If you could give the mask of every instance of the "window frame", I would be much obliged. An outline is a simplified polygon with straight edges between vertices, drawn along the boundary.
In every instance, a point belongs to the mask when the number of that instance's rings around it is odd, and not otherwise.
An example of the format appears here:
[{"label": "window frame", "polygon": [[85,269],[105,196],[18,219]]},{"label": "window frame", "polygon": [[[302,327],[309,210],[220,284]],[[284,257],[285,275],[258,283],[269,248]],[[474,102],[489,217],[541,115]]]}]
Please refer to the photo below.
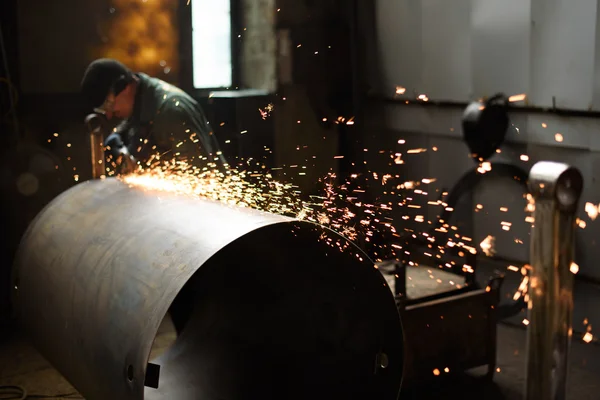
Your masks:
[{"label": "window frame", "polygon": [[229,0],[231,13],[231,57],[232,79],[232,86],[228,88],[221,87],[207,88],[196,88],[194,85],[193,44],[193,30],[192,15],[191,0],[179,0],[179,7],[178,18],[181,27],[179,33],[180,73],[179,75],[180,87],[187,92],[200,97],[208,97],[211,92],[220,91],[236,90],[240,88],[241,77],[240,70],[241,41],[237,36],[241,34],[242,28],[242,0]]}]

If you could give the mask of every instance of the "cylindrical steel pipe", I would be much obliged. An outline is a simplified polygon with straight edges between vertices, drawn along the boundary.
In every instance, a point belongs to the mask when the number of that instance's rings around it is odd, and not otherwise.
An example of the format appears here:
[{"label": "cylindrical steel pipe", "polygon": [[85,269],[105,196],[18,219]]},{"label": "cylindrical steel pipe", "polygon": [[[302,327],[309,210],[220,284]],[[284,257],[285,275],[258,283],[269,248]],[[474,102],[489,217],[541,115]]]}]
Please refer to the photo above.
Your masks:
[{"label": "cylindrical steel pipe", "polygon": [[[396,399],[400,389],[403,365],[403,340],[400,318],[391,292],[370,259],[346,239],[319,225],[219,203],[166,193],[141,191],[113,178],[79,184],[58,197],[37,216],[21,242],[15,265],[13,299],[20,320],[39,351],[89,400],[124,399],[252,399],[271,398],[304,399]],[[193,308],[188,322],[172,347],[154,363],[161,367],[158,390],[144,387],[150,351],[159,326],[174,300],[185,292]]]},{"label": "cylindrical steel pipe", "polygon": [[570,268],[573,261],[574,249],[575,215],[583,187],[583,179],[581,173],[576,169],[564,164],[552,162],[538,162],[530,171],[529,188],[535,202],[534,221],[531,237],[531,270],[529,284],[527,357],[526,400],[564,400],[566,396],[566,387],[569,349],[572,332],[573,288],[573,275]]}]

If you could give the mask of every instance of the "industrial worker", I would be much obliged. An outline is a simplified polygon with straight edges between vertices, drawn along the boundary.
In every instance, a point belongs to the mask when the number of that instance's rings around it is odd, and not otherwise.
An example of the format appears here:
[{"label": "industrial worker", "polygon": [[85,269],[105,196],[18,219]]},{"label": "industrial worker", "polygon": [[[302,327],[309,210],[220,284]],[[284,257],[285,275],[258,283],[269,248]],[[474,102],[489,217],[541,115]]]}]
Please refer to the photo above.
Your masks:
[{"label": "industrial worker", "polygon": [[207,166],[214,164],[221,169],[226,163],[219,149],[218,143],[200,106],[193,98],[180,89],[166,82],[142,73],[135,73],[119,61],[112,59],[99,59],[94,61],[87,67],[81,83],[82,93],[95,112],[104,115],[109,120],[114,117],[123,120],[106,139],[107,159],[117,163],[119,173],[128,173],[135,169],[138,161],[145,163],[149,161],[153,155],[160,154],[162,159],[173,159],[184,160],[191,164]]},{"label": "industrial worker", "polygon": [[[143,163],[150,161],[153,155],[160,154],[162,159],[174,159],[185,160],[195,166],[215,166],[222,171],[227,165],[202,109],[196,101],[182,90],[170,84],[142,73],[135,73],[118,61],[111,59],[98,59],[90,64],[85,72],[81,85],[82,93],[96,113],[105,115],[108,120],[115,117],[123,120],[105,140],[108,155],[117,164],[119,173],[133,172],[139,160]],[[171,307],[170,314],[177,333],[181,332],[191,313],[194,294],[185,288],[178,296]]]}]

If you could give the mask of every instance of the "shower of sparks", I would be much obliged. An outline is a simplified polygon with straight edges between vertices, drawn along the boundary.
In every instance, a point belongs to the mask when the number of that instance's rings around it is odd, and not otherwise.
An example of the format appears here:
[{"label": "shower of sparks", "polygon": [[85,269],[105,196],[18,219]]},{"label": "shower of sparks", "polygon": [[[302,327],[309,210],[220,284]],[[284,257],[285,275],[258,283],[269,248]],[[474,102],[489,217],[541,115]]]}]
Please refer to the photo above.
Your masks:
[{"label": "shower of sparks", "polygon": [[587,202],[586,201],[585,207],[585,211],[590,219],[593,221],[597,218],[599,211],[600,205],[595,205],[591,203]]},{"label": "shower of sparks", "polygon": [[526,213],[533,213],[535,210],[535,201],[533,197],[530,193],[527,193],[526,196],[527,204],[525,210]]},{"label": "shower of sparks", "polygon": [[[336,189],[333,183],[337,177],[332,173],[320,181],[324,186],[324,196],[313,196],[308,200],[302,199],[296,186],[276,181],[271,175],[232,169],[224,173],[212,168],[197,169],[181,161],[171,161],[154,165],[146,169],[141,169],[134,173],[121,177],[124,182],[144,189],[163,191],[219,201],[225,204],[251,208],[266,212],[292,217],[317,223],[328,227],[353,241],[360,239],[368,243],[375,234],[383,231],[398,236],[396,231],[386,214],[392,207],[387,204],[366,204],[359,201],[356,192],[365,192],[358,186],[352,189],[350,180]],[[389,180],[392,176],[385,176],[385,181]]]},{"label": "shower of sparks", "polygon": [[489,235],[480,243],[480,247],[486,256],[492,256],[495,252],[494,247],[495,243],[495,239],[493,236]]},{"label": "shower of sparks", "polygon": [[162,191],[195,196],[206,199],[219,201],[229,205],[257,208],[263,211],[286,215],[291,214],[300,214],[302,205],[294,190],[294,186],[273,181],[250,183],[251,175],[244,173],[222,173],[215,169],[203,170],[196,170],[189,167],[186,163],[173,161],[122,177],[123,181],[131,185],[150,190]]},{"label": "shower of sparks", "polygon": [[585,318],[583,322],[583,324],[586,328],[586,332],[584,334],[582,338],[583,342],[590,343],[595,339],[593,334],[592,333],[592,326],[589,322],[587,318]]},{"label": "shower of sparks", "polygon": [[[338,124],[354,125],[355,121],[354,120],[354,116],[348,118],[341,116],[340,116],[335,120],[333,121],[334,123],[340,125]],[[325,117],[323,120],[324,122],[328,120]]]},{"label": "shower of sparks", "polygon": [[[165,156],[156,155],[145,165],[138,163],[138,171],[118,178],[132,186],[145,190],[168,192],[221,202],[226,205],[249,208],[312,222],[328,227],[355,243],[370,255],[375,262],[391,259],[399,260],[410,254],[406,248],[416,241],[424,243],[424,248],[418,251],[429,260],[426,266],[444,269],[459,267],[464,273],[475,273],[473,267],[448,260],[446,251],[450,248],[458,249],[462,258],[466,253],[477,254],[479,248],[487,257],[495,254],[495,236],[489,235],[477,246],[473,239],[460,235],[458,227],[439,219],[428,220],[425,208],[435,206],[434,216],[443,210],[454,211],[444,200],[449,193],[432,188],[435,178],[425,178],[406,181],[394,173],[355,173],[343,181],[333,172],[320,179],[321,195],[304,196],[296,185],[275,180],[266,166],[251,159],[238,161],[236,166],[221,172],[213,163],[201,168],[182,161],[166,160]],[[364,149],[365,153],[384,154],[392,168],[405,164],[404,156],[427,152],[427,148],[404,148],[408,140],[398,139],[401,149],[390,150]],[[510,265],[506,271],[522,275],[520,284],[512,299],[528,301],[529,272],[531,268],[528,264],[521,267]],[[534,199],[527,193],[526,222],[533,224]],[[585,203],[585,211],[592,222],[598,216],[600,205]],[[306,175],[306,165],[283,165],[271,170],[293,169],[294,174]],[[347,245],[330,237],[321,236],[330,245],[344,251]],[[274,109],[273,103],[258,109],[263,119],[268,118]],[[106,163],[107,176],[115,176],[116,163],[107,158]],[[355,118],[340,117],[330,119],[333,123],[352,125]],[[481,162],[477,170],[482,175],[492,170],[491,162]],[[513,222],[501,221],[499,229],[509,232]],[[590,327],[582,339],[588,343],[594,339]],[[569,268],[575,275],[580,269],[574,262]],[[404,94],[407,89],[397,86],[395,94]],[[577,225],[582,229],[586,227],[586,222],[578,218]],[[484,204],[476,204],[475,212],[483,210]],[[421,266],[411,259],[407,265],[414,267]],[[563,141],[562,134],[556,133],[555,141]],[[522,154],[520,160],[529,162],[529,156]],[[427,95],[419,95],[418,100],[428,101]],[[500,207],[499,211],[504,214],[509,211],[507,207]],[[410,227],[401,226],[405,221],[413,223]],[[369,190],[375,183],[379,186],[376,191]],[[398,210],[406,210],[400,218],[397,214]],[[512,97],[513,101],[521,101],[526,98]],[[297,145],[298,152],[308,146]],[[442,371],[435,369],[433,375],[440,375]],[[58,138],[59,134],[55,132],[50,140]],[[515,238],[515,243],[523,244],[522,240]],[[344,159],[342,154],[333,159]],[[79,181],[79,175],[74,175],[74,180]],[[452,286],[461,287],[450,280]],[[529,321],[525,319],[522,324],[528,325]],[[198,138],[190,137],[194,142]],[[416,212],[410,215],[408,210]]]},{"label": "shower of sparks", "polygon": [[526,94],[518,94],[509,97],[509,102],[515,102],[524,101],[526,98],[527,97]]},{"label": "shower of sparks", "polygon": [[579,266],[574,262],[572,262],[570,266],[570,269],[571,273],[576,274],[579,272]]},{"label": "shower of sparks", "polygon": [[[414,203],[419,196],[428,196],[427,186],[435,182],[436,178],[425,178],[415,181],[402,181],[400,175],[371,173],[352,174],[344,182],[332,172],[319,180],[323,195],[303,196],[296,185],[275,180],[266,167],[251,159],[239,163],[236,168],[230,168],[224,172],[211,165],[201,168],[195,167],[182,161],[169,160],[157,156],[144,166],[140,165],[135,173],[120,177],[126,184],[148,190],[169,192],[222,202],[227,205],[246,207],[317,223],[331,229],[357,244],[377,262],[389,259],[399,259],[405,252],[405,244],[416,240],[424,243],[424,253],[432,262],[428,264],[445,270],[457,267],[456,262],[442,261],[447,247],[461,248],[472,254],[477,254],[477,249],[470,243],[472,239],[458,235],[457,228],[439,220],[434,224],[422,215],[413,216],[413,221],[425,228],[417,230],[407,228],[399,229],[395,223],[406,219],[395,219],[392,213],[400,208],[421,209],[422,205]],[[369,195],[368,191],[375,183],[383,188],[384,196],[366,200]],[[439,200],[430,205],[451,210],[443,200]],[[466,264],[461,268],[464,273],[475,273],[474,269]],[[109,171],[108,165],[116,166],[111,160],[107,160],[107,176],[114,176],[114,171]],[[412,149],[414,153],[423,152],[427,149]],[[287,168],[307,167],[290,164]]]},{"label": "shower of sparks", "polygon": [[271,113],[274,109],[274,104],[270,103],[263,109],[259,108],[259,111],[263,120],[266,120],[271,114]]},{"label": "shower of sparks", "polygon": [[484,162],[478,167],[477,172],[481,174],[485,174],[487,172],[491,171],[492,167],[490,162]]},{"label": "shower of sparks", "polygon": [[529,283],[528,268],[524,266],[521,270],[523,277],[523,278],[518,288],[513,297],[513,300],[515,301],[519,300],[523,295],[526,299],[527,297],[528,285]]}]

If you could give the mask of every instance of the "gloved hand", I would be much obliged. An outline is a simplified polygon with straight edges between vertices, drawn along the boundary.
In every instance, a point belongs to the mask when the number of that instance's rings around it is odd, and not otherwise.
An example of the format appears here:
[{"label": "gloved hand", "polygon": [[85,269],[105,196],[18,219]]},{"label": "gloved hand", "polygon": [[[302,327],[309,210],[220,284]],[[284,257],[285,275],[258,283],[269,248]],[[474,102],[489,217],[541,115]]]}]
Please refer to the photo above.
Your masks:
[{"label": "gloved hand", "polygon": [[118,169],[118,173],[123,175],[131,173],[135,171],[137,167],[137,163],[134,157],[130,155],[126,147],[125,148],[126,153],[122,153],[117,161]]},{"label": "gloved hand", "polygon": [[106,149],[107,155],[111,156],[113,160],[116,160],[122,153],[123,148],[126,148],[119,134],[113,131],[105,140],[104,145]]},{"label": "gloved hand", "polygon": [[136,160],[129,152],[128,148],[124,144],[119,134],[114,132],[106,138],[105,143],[106,151],[110,157],[110,159],[116,163],[117,167],[117,174],[127,174],[135,171],[137,164]]}]

